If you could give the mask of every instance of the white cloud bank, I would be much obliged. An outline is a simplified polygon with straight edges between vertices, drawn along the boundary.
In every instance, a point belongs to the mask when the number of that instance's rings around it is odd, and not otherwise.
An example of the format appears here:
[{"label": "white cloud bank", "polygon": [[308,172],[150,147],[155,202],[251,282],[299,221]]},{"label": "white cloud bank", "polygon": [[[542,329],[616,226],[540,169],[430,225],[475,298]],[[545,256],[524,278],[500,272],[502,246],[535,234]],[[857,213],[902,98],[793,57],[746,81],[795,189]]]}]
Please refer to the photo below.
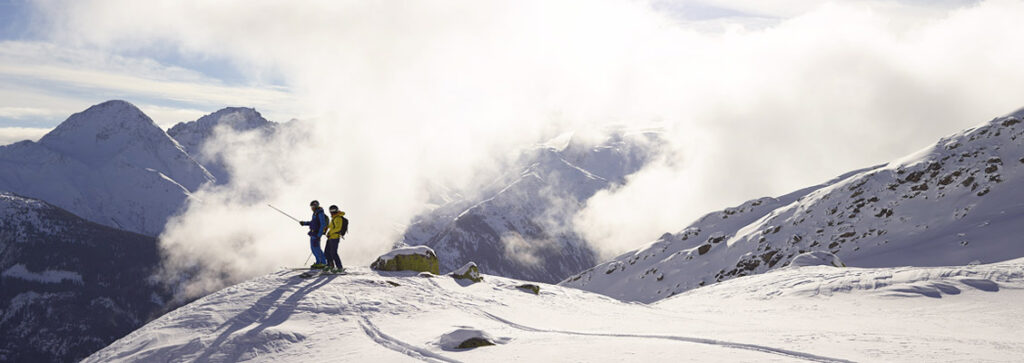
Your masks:
[{"label": "white cloud bank", "polygon": [[6,145],[25,140],[36,141],[51,130],[50,128],[38,128],[16,127],[0,127],[0,146]]},{"label": "white cloud bank", "polygon": [[229,85],[191,70],[159,63],[149,58],[119,56],[100,50],[63,45],[42,41],[0,41],[0,127],[6,123],[21,126],[54,126],[65,119],[71,114],[108,99],[125,99],[137,104],[161,126],[168,127],[178,122],[194,120],[200,116],[225,106],[242,105],[260,108],[270,119],[286,119],[300,115],[292,96],[287,90],[273,87],[237,85]]},{"label": "white cloud bank", "polygon": [[1024,105],[1024,47],[1024,32],[1017,31],[1024,3],[994,0],[959,8],[872,2],[802,3],[776,11],[778,22],[750,29],[739,23],[720,26],[721,32],[705,32],[643,1],[482,1],[414,2],[314,1],[304,3],[233,1],[41,1],[55,42],[125,53],[170,48],[184,55],[226,57],[248,72],[254,80],[280,76],[295,93],[301,110],[315,116],[275,140],[262,140],[273,152],[241,147],[225,149],[240,178],[236,184],[197,193],[200,199],[161,236],[173,266],[200,266],[216,272],[190,286],[198,292],[281,265],[298,265],[308,253],[300,227],[263,205],[268,202],[303,215],[309,199],[340,205],[352,219],[352,234],[340,249],[345,264],[365,264],[388,247],[425,198],[423,185],[426,179],[465,182],[482,173],[477,169],[513,147],[564,130],[593,128],[610,123],[667,125],[679,147],[678,156],[636,175],[626,187],[594,197],[577,222],[606,253],[618,252],[680,228],[702,214],[755,197],[779,194],[911,152],[947,134]]}]

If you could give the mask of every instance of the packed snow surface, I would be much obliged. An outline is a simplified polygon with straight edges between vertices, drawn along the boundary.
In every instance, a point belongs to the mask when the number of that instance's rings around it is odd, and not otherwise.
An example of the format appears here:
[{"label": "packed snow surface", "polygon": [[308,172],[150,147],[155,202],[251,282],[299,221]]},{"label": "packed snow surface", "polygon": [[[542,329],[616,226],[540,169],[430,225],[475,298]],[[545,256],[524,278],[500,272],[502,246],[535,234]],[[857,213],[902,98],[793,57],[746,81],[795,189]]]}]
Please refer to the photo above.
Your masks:
[{"label": "packed snow surface", "polygon": [[[580,290],[541,283],[539,296],[514,288],[523,282],[490,275],[483,282],[464,286],[445,276],[424,277],[411,273],[380,273],[357,267],[349,274],[300,279],[295,272],[284,270],[229,287],[161,317],[87,358],[85,362],[114,361],[384,361],[479,362],[502,361],[759,361],[1024,361],[1024,304],[1024,258],[995,264],[954,267],[847,268],[823,266],[794,267],[735,279],[686,292],[652,305],[624,302]],[[499,344],[469,349],[447,349],[445,343],[475,335],[493,339]]]}]

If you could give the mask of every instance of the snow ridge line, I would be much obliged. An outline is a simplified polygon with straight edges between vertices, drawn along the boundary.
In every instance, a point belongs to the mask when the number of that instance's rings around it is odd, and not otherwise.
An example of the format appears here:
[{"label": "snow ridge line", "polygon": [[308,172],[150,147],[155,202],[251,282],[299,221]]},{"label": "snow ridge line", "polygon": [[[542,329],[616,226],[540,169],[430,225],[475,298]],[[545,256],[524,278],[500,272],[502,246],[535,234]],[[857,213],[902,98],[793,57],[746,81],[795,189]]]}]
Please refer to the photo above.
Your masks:
[{"label": "snow ridge line", "polygon": [[725,341],[710,339],[679,336],[634,334],[593,333],[587,332],[579,332],[559,330],[547,330],[535,328],[515,323],[484,311],[480,310],[483,316],[510,326],[517,329],[534,332],[553,333],[571,335],[609,337],[640,338],[674,340],[699,344],[703,344],[719,346],[724,348],[748,350],[780,355],[800,359],[817,362],[837,362],[850,363],[852,361],[789,350],[758,345]]},{"label": "snow ridge line", "polygon": [[438,362],[461,363],[460,361],[448,358],[432,352],[426,349],[417,347],[381,332],[365,315],[359,323],[367,335],[376,343],[386,348],[409,356],[413,358],[428,362]]}]

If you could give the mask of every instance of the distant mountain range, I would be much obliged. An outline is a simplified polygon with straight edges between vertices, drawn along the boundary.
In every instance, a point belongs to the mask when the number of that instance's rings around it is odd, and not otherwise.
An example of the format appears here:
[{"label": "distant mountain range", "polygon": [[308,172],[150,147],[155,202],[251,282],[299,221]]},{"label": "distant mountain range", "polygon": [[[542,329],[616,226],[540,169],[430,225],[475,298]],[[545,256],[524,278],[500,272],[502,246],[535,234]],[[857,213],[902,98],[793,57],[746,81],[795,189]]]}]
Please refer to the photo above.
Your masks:
[{"label": "distant mountain range", "polygon": [[192,122],[179,124],[171,129],[184,143],[179,143],[134,105],[123,101],[107,101],[73,115],[37,142],[25,141],[0,147],[0,191],[7,191],[47,201],[88,220],[119,229],[155,236],[161,232],[169,217],[177,213],[191,194],[204,184],[217,182],[217,178],[196,159],[208,160],[214,171],[226,180],[227,173],[223,164],[217,157],[203,152],[202,146],[212,135],[217,125],[223,125],[237,131],[256,129],[273,131],[276,125],[264,119],[252,109],[227,108]]},{"label": "distant mountain range", "polygon": [[[107,101],[73,115],[37,142],[25,141],[0,147],[0,270],[2,274],[0,297],[0,361],[37,362],[53,361],[74,362],[184,302],[171,302],[172,293],[151,277],[162,262],[156,236],[162,231],[167,220],[182,208],[192,193],[206,184],[228,181],[229,174],[215,151],[206,152],[203,146],[221,126],[234,131],[274,132],[277,125],[262,118],[254,109],[227,108],[192,122],[178,124],[172,130],[183,142],[179,143],[132,104],[122,101]],[[208,163],[223,178],[218,180],[198,160]]]},{"label": "distant mountain range", "polygon": [[[958,265],[995,262],[1023,256],[1024,212],[1024,110],[948,137],[919,152],[886,164],[853,171],[828,182],[774,198],[760,198],[704,216],[676,233],[667,233],[646,246],[599,264],[594,248],[576,231],[573,218],[596,192],[620,186],[657,156],[666,141],[660,132],[614,130],[598,141],[566,135],[550,142],[521,150],[506,172],[483,189],[469,193],[436,188],[433,207],[414,219],[396,245],[428,245],[437,252],[444,273],[473,260],[483,273],[583,289],[630,301],[652,302],[718,282],[779,269],[801,253],[816,251],[833,254],[850,266],[871,267]],[[37,142],[25,141],[0,147],[0,269],[3,275],[0,361],[71,361],[83,357],[174,306],[170,292],[149,280],[160,261],[157,237],[167,221],[204,185],[229,183],[232,176],[219,151],[231,145],[207,145],[221,132],[273,134],[282,127],[249,108],[228,108],[164,131],[136,107],[124,101],[109,101],[75,114]]]},{"label": "distant mountain range", "polygon": [[451,271],[470,261],[476,262],[482,272],[514,278],[553,283],[597,263],[597,252],[573,227],[573,216],[582,209],[587,199],[601,190],[624,184],[627,176],[639,170],[656,155],[665,141],[660,133],[651,131],[629,132],[620,130],[610,132],[605,139],[594,143],[567,135],[553,142],[524,150],[506,174],[493,182],[475,197],[467,198],[456,192],[437,200],[447,200],[438,207],[416,218],[404,235],[401,245],[428,245],[438,252],[442,271]]},{"label": "distant mountain range", "polygon": [[785,266],[797,254],[810,251],[823,251],[835,254],[849,266],[871,267],[966,265],[970,263],[991,263],[1024,256],[1024,114],[1022,110],[942,139],[937,143],[918,152],[886,164],[852,172],[820,185],[800,190],[778,198],[762,198],[706,215],[677,233],[667,233],[645,247],[626,253],[567,279],[561,285],[600,293],[623,300],[652,302],[693,289],[742,276],[757,274]]}]

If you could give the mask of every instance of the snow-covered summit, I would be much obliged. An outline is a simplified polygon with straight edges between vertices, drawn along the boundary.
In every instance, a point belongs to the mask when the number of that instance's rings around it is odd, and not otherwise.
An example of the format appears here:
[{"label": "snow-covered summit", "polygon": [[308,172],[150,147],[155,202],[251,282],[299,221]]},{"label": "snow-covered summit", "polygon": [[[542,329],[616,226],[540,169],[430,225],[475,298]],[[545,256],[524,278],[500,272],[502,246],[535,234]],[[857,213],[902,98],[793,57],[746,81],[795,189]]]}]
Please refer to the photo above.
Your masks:
[{"label": "snow-covered summit", "polygon": [[761,273],[784,266],[798,254],[814,251],[832,252],[849,266],[869,267],[959,265],[977,261],[986,263],[1024,256],[1024,244],[1019,243],[1024,230],[1024,125],[1015,113],[950,136],[916,153],[883,165],[853,172],[829,182],[778,198],[762,198],[707,215],[675,234],[667,233],[647,246],[620,256],[563,281],[563,285],[606,294],[620,299],[650,302],[703,286],[741,276]]},{"label": "snow-covered summit", "polygon": [[206,169],[187,154],[175,140],[170,137],[135,106],[123,101],[108,101],[73,115],[37,142],[26,141],[0,147],[0,190],[45,200],[89,220],[117,228],[153,235],[162,231],[167,218],[174,214],[190,194],[206,183],[212,183],[215,179]]},{"label": "snow-covered summit", "polygon": [[201,150],[202,144],[214,134],[216,127],[227,127],[234,131],[266,130],[271,131],[277,127],[276,123],[269,121],[253,108],[241,107],[227,107],[193,121],[179,123],[168,129],[168,134],[178,141],[190,154],[198,154]]},{"label": "snow-covered summit", "polygon": [[74,114],[40,139],[39,143],[53,150],[72,156],[91,164],[97,164],[109,159],[135,144],[150,144],[168,137],[153,121],[134,105],[120,100],[112,100],[92,106],[85,110]]},{"label": "snow-covered summit", "polygon": [[181,144],[185,151],[197,159],[214,175],[219,183],[226,183],[230,178],[227,167],[222,159],[216,152],[215,148],[207,148],[206,143],[214,138],[215,134],[219,128],[235,133],[251,131],[257,131],[267,135],[272,134],[278,127],[277,123],[269,121],[253,108],[239,107],[227,107],[193,121],[179,123],[169,129],[167,133]]},{"label": "snow-covered summit", "polygon": [[[692,360],[706,362],[763,361],[1016,361],[1024,356],[1024,336],[1018,333],[1024,321],[1024,307],[1017,302],[1024,296],[1024,260],[998,264],[960,267],[863,269],[814,266],[795,268],[731,280],[707,289],[699,289],[650,305],[621,302],[598,294],[539,283],[539,295],[516,288],[523,282],[489,275],[479,283],[466,284],[450,277],[378,272],[356,267],[349,274],[300,279],[295,271],[283,270],[218,291],[161,317],[87,358],[84,362],[213,361],[423,361],[434,362],[577,361],[596,362]],[[494,343],[474,348],[457,348],[473,337]]]}]

